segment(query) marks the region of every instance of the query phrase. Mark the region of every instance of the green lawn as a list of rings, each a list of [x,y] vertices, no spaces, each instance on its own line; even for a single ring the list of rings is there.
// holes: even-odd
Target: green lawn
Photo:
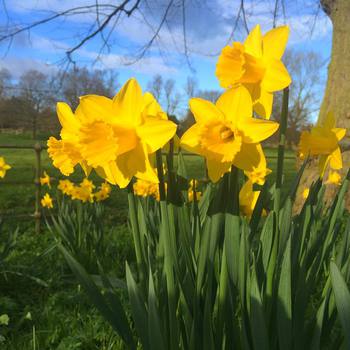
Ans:
[[[34,213],[35,193],[34,183],[35,165],[35,154],[34,150],[28,149],[0,149],[0,156],[4,156],[7,162],[12,168],[7,174],[6,178],[0,180],[0,215],[7,217],[15,215],[19,215],[19,222],[23,223],[29,219],[23,216]],[[126,199],[125,192],[114,187],[110,199],[106,201],[107,208],[110,215],[116,217],[118,222],[125,223],[126,217]],[[203,179],[205,176],[205,165],[203,159],[198,156],[185,156],[188,175],[192,178]],[[29,136],[23,135],[18,135],[0,134],[0,145],[22,145],[24,146],[33,145],[33,141]],[[285,189],[295,176],[296,170],[294,155],[292,151],[287,151],[284,170],[285,176]],[[41,162],[42,170],[45,171],[56,180],[64,178],[57,169],[53,167],[45,149],[41,154]],[[268,161],[268,166],[275,172],[277,160],[276,155],[276,150],[270,148],[265,150]],[[84,177],[82,172],[79,168],[70,178],[72,181],[79,182]],[[100,184],[102,181],[94,172],[91,176],[95,184]],[[274,172],[269,177],[269,182],[273,182],[274,178]],[[24,181],[26,184],[19,184]],[[46,188],[41,189],[44,192]],[[45,137],[43,137],[43,145]]]

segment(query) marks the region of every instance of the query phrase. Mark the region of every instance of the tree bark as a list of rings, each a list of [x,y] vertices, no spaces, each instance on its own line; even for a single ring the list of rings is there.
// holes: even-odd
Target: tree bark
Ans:
[[[350,30],[350,0],[319,0],[324,11],[329,17],[333,25],[332,44],[331,59],[328,68],[328,74],[326,87],[318,118],[319,122],[323,120],[329,111],[333,111],[337,121],[337,127],[350,129]],[[295,209],[299,211],[304,201],[302,194],[303,190],[310,187],[311,183],[315,181],[318,177],[318,168],[316,162],[312,162],[308,168],[306,169],[299,188]],[[349,166],[350,156],[350,152],[343,152],[343,163],[344,167],[341,173],[344,177]],[[335,195],[336,191],[336,186],[327,186],[325,197],[328,202],[331,202]],[[340,144],[348,149],[350,142],[350,134],[348,132]]]

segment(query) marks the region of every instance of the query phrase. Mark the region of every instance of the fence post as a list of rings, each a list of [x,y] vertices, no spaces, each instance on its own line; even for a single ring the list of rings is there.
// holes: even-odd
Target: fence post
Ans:
[[[36,187],[35,196],[35,210],[34,214],[35,224],[35,231],[38,235],[40,233],[41,215],[41,207],[40,203],[41,199],[41,185],[40,181],[41,173],[41,154],[42,148],[39,142],[37,142],[34,146],[34,150],[36,155],[35,170],[35,178],[34,182]]]

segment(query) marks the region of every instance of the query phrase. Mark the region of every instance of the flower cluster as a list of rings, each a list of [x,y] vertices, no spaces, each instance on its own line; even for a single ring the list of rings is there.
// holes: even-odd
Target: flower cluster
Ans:
[[[137,196],[144,197],[148,197],[148,196],[152,197],[158,201],[160,200],[159,187],[157,183],[151,182],[146,180],[138,179],[137,180],[133,185],[133,188],[134,192]]]
[[[157,183],[158,178],[150,162],[150,155],[168,143],[176,133],[176,124],[168,120],[166,115],[151,93],[142,94],[141,88],[135,79],[130,79],[113,99],[95,95],[81,96],[79,105],[74,114],[67,104],[61,102],[57,104],[57,112],[62,127],[60,141],[51,136],[48,141],[48,152],[54,164],[63,174],[68,175],[72,173],[76,165],[80,164],[87,175],[93,169],[109,183],[118,185],[122,188],[126,187],[134,176],[141,179]]]
[[[4,178],[6,174],[6,173],[10,168],[11,170],[11,166],[7,164],[6,163],[4,158],[2,157],[0,157],[0,178]]]
[[[86,178],[78,185],[76,185],[69,180],[68,179],[64,180],[60,180],[57,188],[65,195],[69,196],[74,200],[79,200],[83,202],[93,202],[94,200],[97,202],[102,201],[110,197],[111,187],[108,183],[102,183],[98,190],[94,193],[93,191],[96,187],[91,180]]]

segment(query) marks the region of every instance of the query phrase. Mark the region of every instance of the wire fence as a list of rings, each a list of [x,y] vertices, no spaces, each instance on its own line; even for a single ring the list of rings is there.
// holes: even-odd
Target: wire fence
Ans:
[[[21,216],[32,217],[35,221],[35,232],[40,234],[41,221],[42,217],[41,206],[41,185],[40,178],[42,174],[42,152],[47,150],[47,146],[41,145],[38,141],[32,145],[28,145],[24,146],[20,145],[0,145],[0,149],[6,149],[29,150],[33,150],[35,155],[34,160],[34,181],[14,181],[8,182],[6,181],[0,182],[1,185],[17,185],[34,184],[35,188],[35,199],[34,210],[33,214],[26,214]],[[198,155],[193,153],[183,153],[184,156],[191,157],[198,157]],[[267,158],[271,160],[272,159],[277,159],[277,156],[272,155],[268,155]],[[284,159],[295,159],[295,156],[290,156],[286,155]],[[173,154],[177,156],[177,153]]]

